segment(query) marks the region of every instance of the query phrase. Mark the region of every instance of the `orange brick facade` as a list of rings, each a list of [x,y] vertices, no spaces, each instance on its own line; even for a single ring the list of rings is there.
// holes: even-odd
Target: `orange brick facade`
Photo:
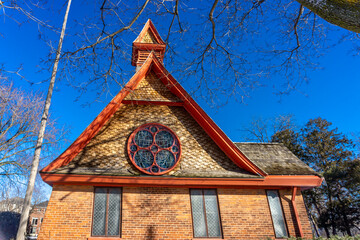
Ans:
[[[93,193],[93,188],[88,186],[54,186],[47,208],[40,233],[38,239],[54,240],[86,239],[90,234],[92,215]]]
[[[185,188],[156,188],[134,187],[124,187],[122,199],[122,239],[193,239],[192,219],[189,189]],[[223,239],[265,239],[269,237],[274,239],[274,232],[265,190],[261,189],[217,189],[223,234]],[[93,204],[93,186],[75,186],[55,185],[49,203],[38,240],[53,239],[59,240],[76,239],[88,239],[91,235],[91,231]],[[294,236],[297,228],[291,205],[291,191],[280,190],[281,198],[288,229],[290,236]],[[296,201],[305,238],[311,238],[312,234],[301,194],[297,194]]]

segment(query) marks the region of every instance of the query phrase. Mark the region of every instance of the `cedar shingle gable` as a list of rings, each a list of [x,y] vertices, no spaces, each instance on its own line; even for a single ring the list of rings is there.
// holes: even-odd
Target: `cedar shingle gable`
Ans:
[[[152,101],[156,101],[177,102],[181,102],[181,100],[170,91],[161,81],[155,74],[154,72],[150,72],[140,83],[139,86],[123,99],[126,100],[131,100]]]
[[[142,173],[136,169],[129,160],[126,150],[127,141],[131,133],[139,126],[146,123],[156,122],[167,126],[174,131],[179,138],[182,146],[182,154],[180,162],[175,169],[164,176],[188,177],[225,177],[248,178],[259,177],[240,168],[225,155],[222,151],[183,107],[151,105],[125,105],[120,108],[108,122],[77,156],[72,160],[70,164],[53,172],[58,173],[85,174],[101,174],[121,176],[126,176],[139,175]]]

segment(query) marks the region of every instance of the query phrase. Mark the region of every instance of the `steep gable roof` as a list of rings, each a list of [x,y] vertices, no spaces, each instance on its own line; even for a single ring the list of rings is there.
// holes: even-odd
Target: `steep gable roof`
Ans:
[[[165,42],[164,42],[150,19],[149,19],[138,36],[133,43],[132,50],[132,57],[131,64],[134,66],[141,66],[147,58],[149,54],[153,51],[156,56],[158,57],[161,62],[163,62],[166,46]]]
[[[261,169],[253,163],[245,156],[211,119],[180,85],[165,68],[152,51],[147,59],[139,70],[130,80],[125,86],[114,98],[96,118],[75,141],[69,148],[50,164],[40,172],[49,172],[58,168],[68,165],[77,154],[82,150],[104,125],[108,122],[111,117],[122,105],[125,97],[134,92],[146,75],[147,75],[152,71],[159,78],[166,88],[180,100],[182,105],[187,111],[205,131],[228,157],[237,165],[248,172],[262,176],[268,175]],[[149,100],[147,102],[143,104],[149,104]]]
[[[161,44],[165,44],[154,25],[150,19],[148,19],[142,30],[138,36],[134,41],[134,43],[144,43]]]

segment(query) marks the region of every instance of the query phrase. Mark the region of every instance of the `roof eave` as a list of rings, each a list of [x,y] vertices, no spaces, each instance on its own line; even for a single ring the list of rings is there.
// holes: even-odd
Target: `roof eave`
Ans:
[[[109,186],[156,187],[175,187],[198,188],[255,188],[268,189],[285,188],[298,187],[303,189],[307,189],[317,187],[322,184],[323,179],[317,176],[268,176],[260,178],[192,178],[160,176],[121,176],[87,175],[65,174],[53,174],[42,172],[40,174],[43,180],[50,185],[56,184],[73,185]]]

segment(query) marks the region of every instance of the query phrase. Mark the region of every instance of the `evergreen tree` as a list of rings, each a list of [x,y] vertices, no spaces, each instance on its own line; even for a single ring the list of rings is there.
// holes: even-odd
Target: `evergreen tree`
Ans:
[[[318,225],[325,230],[327,236],[338,234],[340,232],[352,235],[351,230],[357,227],[360,221],[360,198],[359,194],[360,186],[360,161],[356,157],[354,153],[354,144],[347,136],[339,132],[337,128],[333,128],[331,123],[322,118],[310,119],[305,126],[299,130],[289,129],[283,129],[273,134],[272,141],[276,142],[280,142],[287,146],[294,154],[323,176],[325,180],[321,187],[304,192],[304,197],[309,209],[310,213],[316,220]]]

